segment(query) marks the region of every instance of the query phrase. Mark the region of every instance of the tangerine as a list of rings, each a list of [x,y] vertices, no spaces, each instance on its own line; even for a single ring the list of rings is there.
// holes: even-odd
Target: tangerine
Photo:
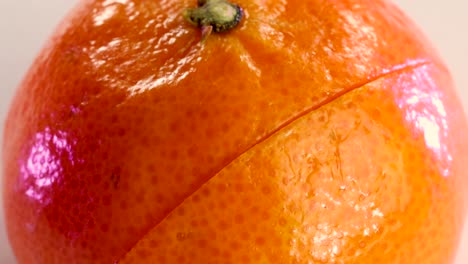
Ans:
[[[228,9],[214,8],[228,13],[195,16],[186,10],[198,10],[193,0],[87,0],[81,2],[63,23],[38,57],[18,90],[7,119],[3,149],[4,169],[4,196],[9,238],[19,263],[446,263],[453,258],[466,209],[468,176],[464,166],[468,163],[467,122],[448,71],[431,45],[412,22],[396,7],[387,1],[367,0],[238,0],[242,16]],[[238,20],[234,27],[216,24],[225,17]],[[220,0],[198,2],[199,7],[228,3]]]

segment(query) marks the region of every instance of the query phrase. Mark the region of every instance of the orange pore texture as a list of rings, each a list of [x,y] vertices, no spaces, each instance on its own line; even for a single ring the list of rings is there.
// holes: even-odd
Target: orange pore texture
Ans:
[[[88,0],[80,3],[39,56],[18,91],[7,120],[3,150],[4,197],[9,238],[20,263],[448,263],[454,255],[465,210],[467,175],[464,165],[468,163],[467,124],[447,71],[423,36],[399,10],[388,2],[372,0],[291,0],[279,1],[249,0],[237,1],[245,9],[245,17],[239,27],[228,33],[210,36],[204,44],[200,43],[200,31],[185,22],[181,15],[185,8],[194,6],[196,1]]]

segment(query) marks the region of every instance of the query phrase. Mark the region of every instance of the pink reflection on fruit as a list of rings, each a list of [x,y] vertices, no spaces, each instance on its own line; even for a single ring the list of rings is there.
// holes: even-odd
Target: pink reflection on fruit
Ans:
[[[51,202],[49,193],[54,185],[60,181],[60,178],[63,174],[63,157],[66,157],[70,162],[74,162],[71,144],[67,138],[67,134],[62,131],[57,131],[53,132],[50,128],[46,128],[45,130],[36,134],[30,147],[28,147],[26,157],[20,161],[20,173],[21,171],[20,185],[24,191],[24,194],[33,200],[43,204],[45,206]]]
[[[441,174],[446,177],[450,175],[450,169],[453,158],[450,150],[448,147],[448,133],[449,129],[447,121],[447,114],[440,89],[432,77],[429,69],[430,65],[427,65],[414,69],[410,76],[402,74],[400,78],[401,86],[397,86],[399,91],[395,91],[398,105],[403,111],[405,120],[413,129],[415,136],[422,136],[425,144],[432,153]]]

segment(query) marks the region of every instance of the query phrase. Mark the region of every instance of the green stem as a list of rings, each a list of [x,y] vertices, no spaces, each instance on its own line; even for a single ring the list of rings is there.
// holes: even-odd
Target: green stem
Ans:
[[[210,32],[212,31],[216,33],[225,32],[234,28],[239,24],[243,16],[243,11],[241,7],[226,0],[198,0],[198,8],[189,8],[184,11],[184,18],[190,23],[200,28],[205,32]]]

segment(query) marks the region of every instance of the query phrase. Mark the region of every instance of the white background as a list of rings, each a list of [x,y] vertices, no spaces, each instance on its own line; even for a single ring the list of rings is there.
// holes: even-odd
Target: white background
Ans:
[[[74,4],[78,0],[0,0],[0,131],[0,146],[2,138],[2,126],[10,101],[15,89],[37,53],[60,20]],[[395,0],[423,29],[439,50],[452,71],[466,110],[468,107],[468,0]],[[0,264],[6,264],[15,263],[7,242],[3,219],[3,212],[0,205]],[[459,253],[456,264],[468,264],[468,259],[468,219]],[[158,0],[146,0],[150,1],[160,1]]]

